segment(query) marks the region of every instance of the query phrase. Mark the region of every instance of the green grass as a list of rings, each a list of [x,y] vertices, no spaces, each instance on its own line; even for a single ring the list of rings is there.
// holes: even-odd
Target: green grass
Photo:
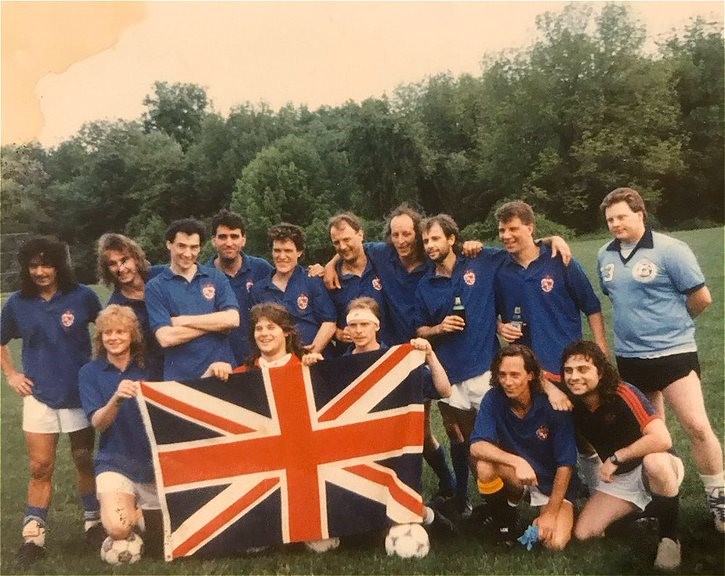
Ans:
[[[21,431],[20,401],[3,381],[0,407],[2,448],[0,454],[1,511],[0,573],[79,574],[442,574],[651,574],[657,533],[652,525],[633,524],[623,527],[620,533],[596,542],[573,543],[562,553],[552,553],[542,550],[527,552],[520,547],[507,551],[466,536],[451,542],[433,542],[430,554],[423,560],[402,560],[387,557],[381,544],[350,546],[319,556],[294,546],[259,557],[210,560],[187,559],[167,563],[144,559],[137,565],[113,569],[101,562],[96,551],[87,550],[83,544],[80,506],[75,495],[73,473],[67,440],[61,439],[54,483],[54,495],[49,519],[48,558],[32,567],[32,573],[19,570],[13,560],[19,541],[27,478],[25,451]],[[723,228],[678,232],[674,234],[688,243],[697,254],[715,302],[697,321],[700,355],[703,371],[703,384],[709,413],[718,437],[723,438]],[[687,473],[682,489],[681,519],[683,554],[682,574],[724,574],[723,539],[714,530],[704,502],[703,492],[689,452],[689,447],[678,424],[671,418],[668,423],[678,449],[686,461]],[[596,250],[607,238],[571,242],[575,255],[594,279]],[[434,483],[429,470],[425,468],[424,485],[428,495],[434,490]],[[446,437],[435,409],[434,425],[440,438]],[[607,300],[602,298],[608,327],[610,323],[610,308]]]

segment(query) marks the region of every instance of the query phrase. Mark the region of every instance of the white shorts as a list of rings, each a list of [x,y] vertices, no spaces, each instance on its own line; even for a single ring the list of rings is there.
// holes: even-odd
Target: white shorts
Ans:
[[[40,433],[70,433],[90,427],[89,422],[81,408],[66,408],[54,409],[39,401],[33,395],[23,396],[23,420],[22,427],[25,432]]]
[[[484,373],[469,379],[453,384],[451,396],[442,399],[439,401],[461,410],[469,410],[474,409],[478,412],[483,397],[491,388],[490,384],[491,374],[490,370]]]
[[[139,507],[146,510],[155,510],[160,508],[156,487],[155,483],[140,483],[134,482],[119,472],[107,471],[97,475],[96,480],[96,491],[99,496],[103,493],[115,492],[119,492],[135,496]]]
[[[545,506],[549,501],[549,496],[540,491],[537,486],[524,486],[525,492],[529,494],[530,502],[530,506],[535,507]],[[564,498],[565,503],[566,501],[571,503],[568,499]]]
[[[641,464],[629,472],[614,475],[612,482],[606,483],[599,479],[595,489],[601,492],[632,503],[643,511],[652,499],[651,494],[645,483],[643,466]],[[684,478],[684,466],[678,457],[671,456],[676,459],[677,471],[677,482],[679,488]]]

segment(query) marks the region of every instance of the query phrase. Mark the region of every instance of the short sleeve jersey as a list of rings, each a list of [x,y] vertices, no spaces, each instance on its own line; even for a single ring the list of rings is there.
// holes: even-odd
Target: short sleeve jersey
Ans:
[[[362,296],[373,298],[377,303],[381,312],[379,337],[381,341],[389,342],[389,332],[387,328],[387,319],[385,301],[385,288],[369,257],[365,269],[361,275],[347,274],[342,273],[342,262],[337,263],[337,272],[341,288],[328,291],[335,306],[337,314],[337,327],[342,328],[346,327],[347,306],[351,300]]]
[[[647,229],[631,254],[625,259],[620,252],[620,243],[616,239],[600,249],[598,255],[599,280],[602,290],[612,301],[616,356],[625,357],[653,358],[696,351],[695,325],[687,310],[687,296],[705,285],[704,276],[692,251],[685,243],[671,237]]]
[[[419,280],[433,268],[433,264],[429,259],[411,271],[408,271],[401,262],[396,250],[391,244],[380,242],[372,242],[364,244],[366,252],[374,267],[382,283],[384,290],[386,329],[385,340],[392,345],[406,343],[415,336],[415,293]]]
[[[601,306],[590,282],[580,264],[573,259],[566,267],[559,256],[552,258],[549,246],[541,245],[539,256],[524,269],[509,253],[498,271],[496,282],[496,297],[498,312],[505,323],[511,321],[515,307],[520,306],[523,320],[526,324],[524,336],[517,342],[529,346],[535,353],[545,370],[558,375],[560,369],[561,353],[568,344],[582,338],[581,312],[588,316],[601,311]]]
[[[272,281],[274,270],[264,278],[260,280],[252,287],[251,295],[252,305],[264,302],[275,302],[284,306],[295,319],[303,345],[311,344],[323,322],[337,322],[335,306],[320,277],[310,278],[302,267],[298,265],[292,274],[284,291],[280,290]]]
[[[631,444],[642,437],[644,428],[651,422],[658,418],[653,407],[639,389],[627,383],[619,383],[615,396],[592,412],[581,403],[576,402],[573,413],[576,430],[592,445],[603,461],[610,457],[614,452]],[[638,466],[642,462],[642,458],[627,461],[619,466],[615,473],[618,474],[630,471]]]
[[[0,323],[0,343],[5,345],[12,339],[22,338],[22,371],[33,383],[32,393],[36,399],[54,409],[80,407],[80,399],[78,391],[78,370],[91,359],[91,343],[88,327],[96,318],[101,308],[100,302],[94,291],[84,285],[79,285],[67,292],[57,291],[48,302],[40,297],[24,297],[18,292],[12,294],[4,306]]]
[[[251,353],[251,346],[249,340],[250,325],[249,312],[251,308],[251,290],[255,283],[270,275],[274,268],[264,259],[242,253],[242,265],[236,275],[227,277],[238,302],[240,315],[240,326],[230,332],[230,341],[236,364],[242,364]],[[214,267],[216,258],[212,258],[208,263],[209,267]]]
[[[97,453],[94,461],[96,474],[108,471],[118,472],[135,482],[144,483],[153,482],[154,476],[150,446],[137,402],[133,399],[128,399],[122,403],[112,424],[100,434]],[[83,410],[90,421],[97,410],[105,406],[114,395],[120,382],[125,379],[140,380],[147,378],[147,372],[133,362],[123,372],[108,362],[106,358],[99,358],[83,366],[79,374],[79,384]]]
[[[171,317],[183,315],[196,315],[207,314],[231,309],[238,310],[238,303],[225,275],[215,269],[200,265],[191,281],[173,273],[168,267],[147,283],[145,290],[145,296],[151,330],[155,333],[160,327],[171,326]],[[228,335],[220,332],[210,332],[190,341],[164,350],[164,379],[171,380],[198,378],[214,361],[234,362]]]
[[[525,459],[535,471],[539,488],[544,494],[551,495],[554,478],[558,467],[575,467],[577,462],[576,440],[573,421],[570,412],[553,410],[546,395],[540,392],[535,392],[532,397],[532,407],[523,418],[518,417],[511,409],[509,400],[500,387],[491,389],[483,398],[471,438],[471,442],[484,441],[494,444],[504,451],[515,454]],[[576,484],[571,482],[566,497],[573,502],[576,495]]]
[[[494,295],[494,281],[496,272],[507,253],[499,249],[486,248],[475,258],[457,257],[451,278],[436,275],[434,270],[429,271],[420,281],[416,290],[415,327],[437,325],[451,313],[456,296],[460,297],[466,311],[466,327],[463,331],[450,333],[439,336],[433,340],[433,346],[452,383],[458,383],[488,371],[498,347],[496,332],[496,311]]]

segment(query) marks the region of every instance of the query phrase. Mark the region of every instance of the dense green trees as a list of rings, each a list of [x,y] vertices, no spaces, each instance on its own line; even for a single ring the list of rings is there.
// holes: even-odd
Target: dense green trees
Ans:
[[[47,151],[36,144],[2,149],[2,230],[54,233],[70,242],[82,279],[92,280],[93,241],[104,231],[116,230],[138,237],[154,262],[167,259],[162,236],[168,221],[192,215],[205,220],[222,207],[231,207],[247,217],[250,251],[266,254],[265,229],[281,219],[299,224],[308,230],[310,260],[330,255],[325,222],[334,212],[350,208],[372,223],[404,199],[430,213],[447,211],[476,236],[494,233],[490,212],[505,199],[524,198],[536,207],[548,228],[586,233],[603,227],[597,204],[614,186],[633,185],[647,197],[655,220],[668,227],[709,222],[722,223],[725,186],[723,178],[723,30],[700,19],[662,41],[655,50],[645,51],[646,31],[622,5],[607,4],[597,8],[578,3],[538,18],[539,41],[524,49],[485,56],[480,76],[441,74],[399,88],[390,96],[315,110],[289,105],[275,112],[265,105],[240,104],[224,117],[214,110],[202,86],[156,82],[143,102],[147,110],[136,122],[91,122],[70,139]],[[381,227],[372,225],[367,237],[374,237]]]

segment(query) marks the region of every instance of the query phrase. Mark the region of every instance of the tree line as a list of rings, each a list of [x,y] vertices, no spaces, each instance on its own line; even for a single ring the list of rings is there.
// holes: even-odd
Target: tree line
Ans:
[[[647,32],[625,5],[607,4],[599,9],[578,3],[536,17],[540,40],[528,47],[484,56],[480,75],[442,73],[399,88],[391,95],[312,110],[290,104],[276,111],[264,104],[242,103],[223,116],[214,110],[204,88],[194,84],[157,82],[145,100],[143,117],[132,121],[92,122],[55,147],[47,149],[36,143],[2,147],[2,232],[52,233],[70,243],[80,278],[89,283],[94,277],[94,241],[105,231],[120,231],[138,240],[154,263],[168,260],[162,232],[171,220],[192,215],[205,220],[224,206],[243,214],[248,224],[248,250],[266,255],[265,231],[269,225],[286,220],[303,226],[308,234],[308,260],[326,259],[330,253],[326,219],[340,210],[353,210],[368,223],[367,238],[379,238],[385,213],[405,199],[428,213],[448,212],[460,223],[464,234],[487,239],[496,234],[492,211],[505,200],[525,199],[542,215],[540,229],[572,235],[597,231],[604,223],[597,207],[602,197],[615,186],[631,186],[643,193],[657,225],[672,228],[722,224],[724,211],[723,76],[724,50],[722,24],[695,19],[646,51]]]

